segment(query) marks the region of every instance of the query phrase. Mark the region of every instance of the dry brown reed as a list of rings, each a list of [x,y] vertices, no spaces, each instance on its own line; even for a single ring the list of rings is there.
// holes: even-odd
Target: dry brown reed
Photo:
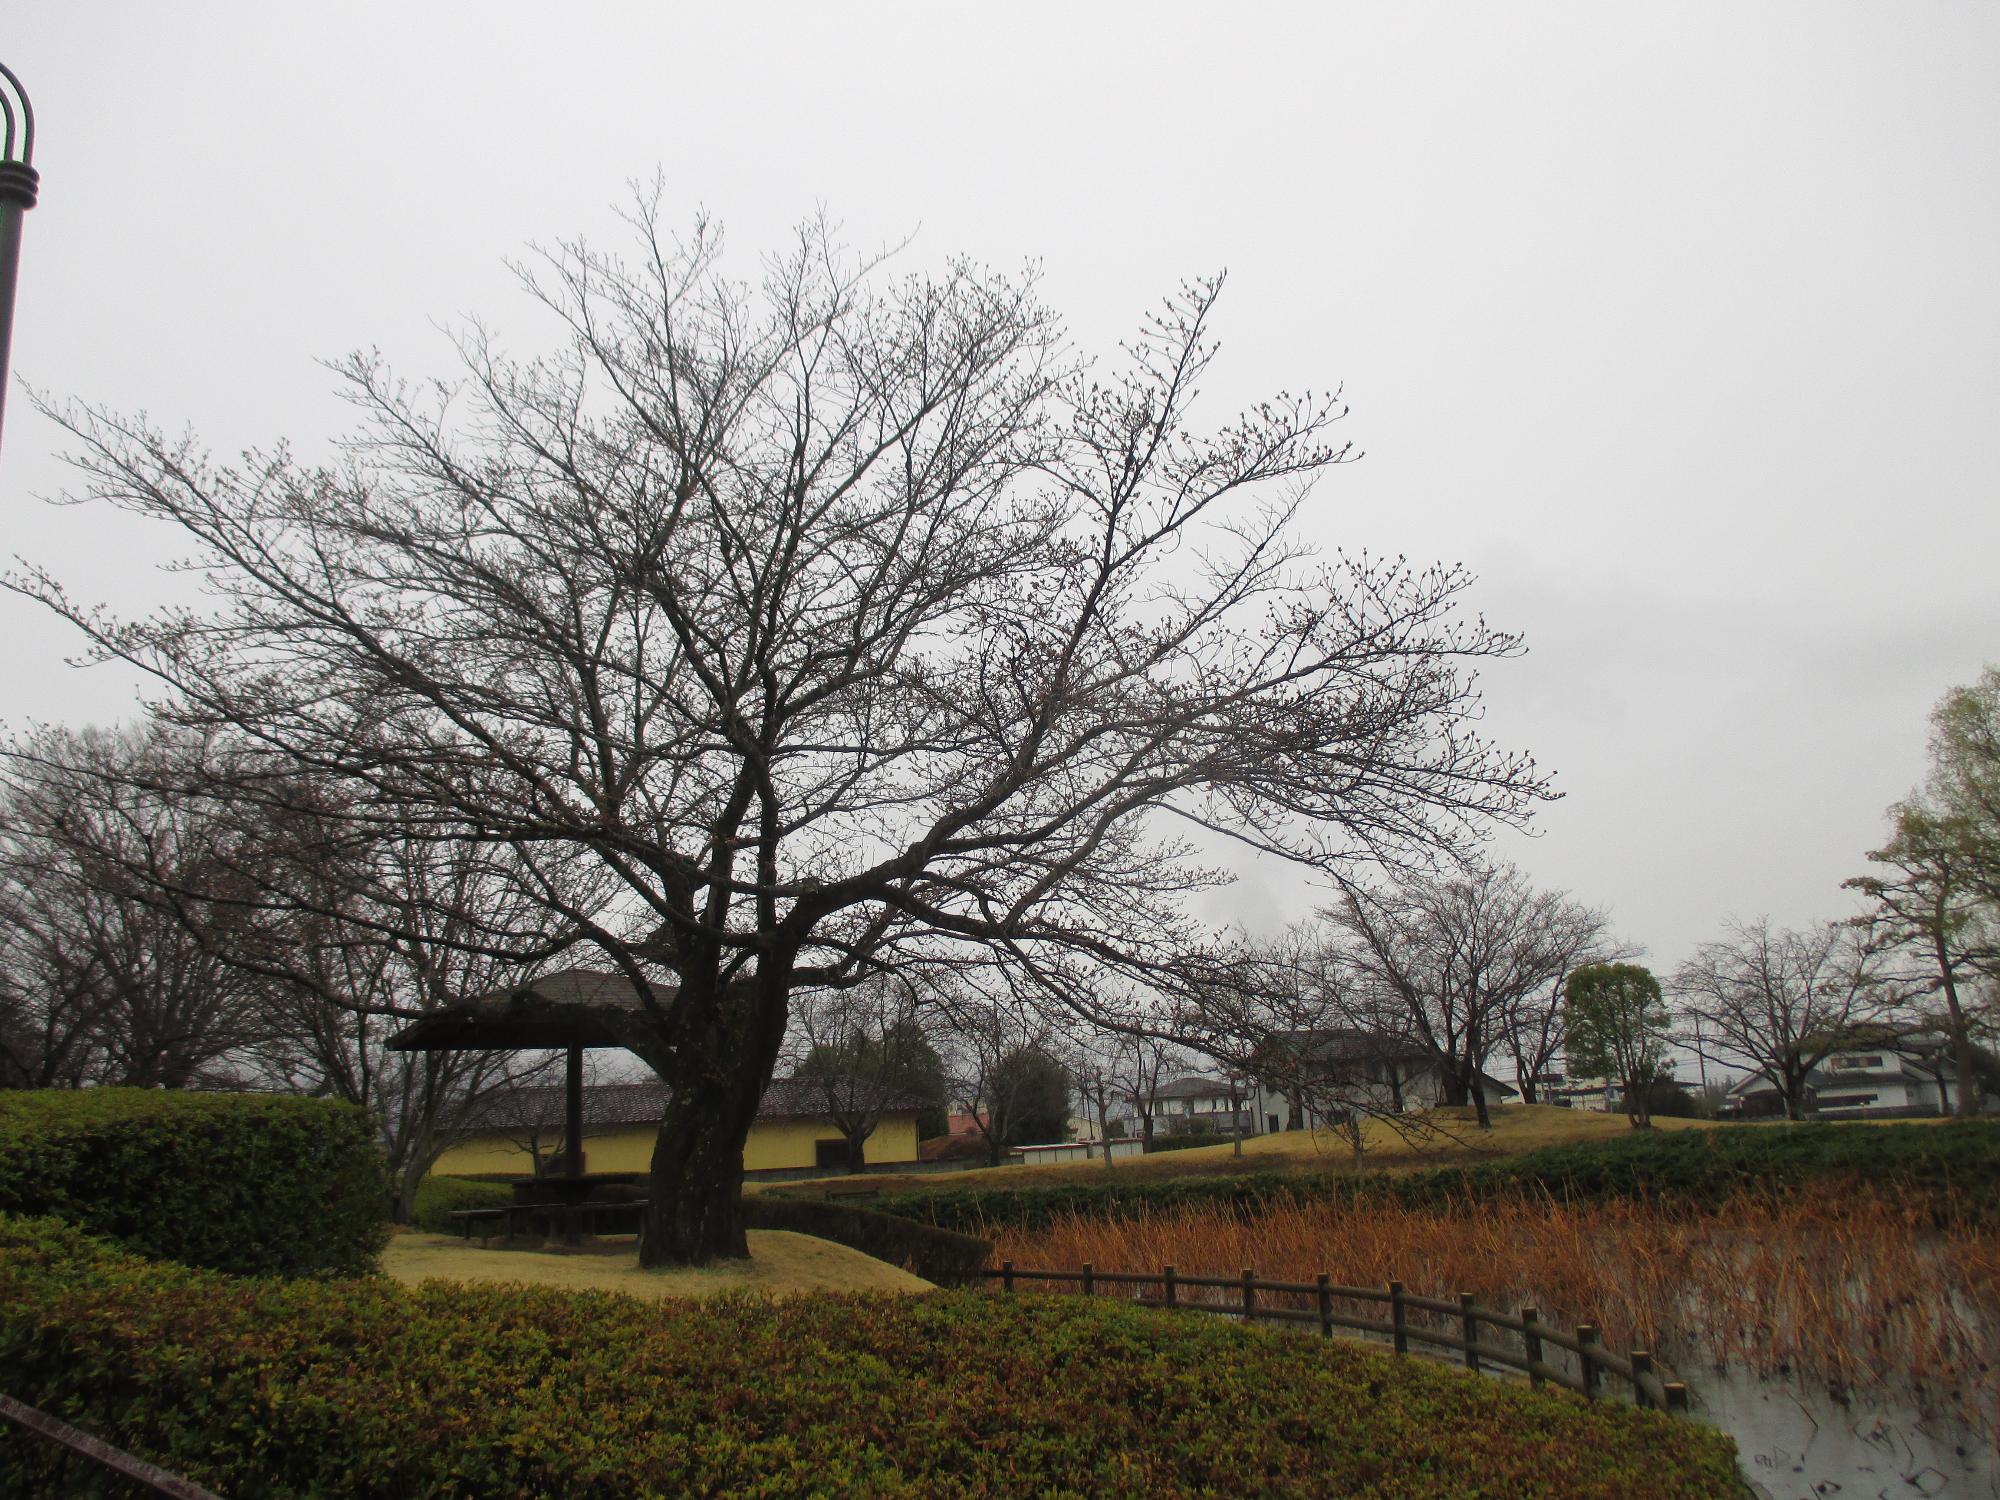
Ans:
[[[1932,1220],[1864,1187],[1825,1185],[1777,1198],[1743,1195],[1719,1211],[1622,1200],[1572,1204],[1530,1196],[1437,1209],[1336,1201],[1274,1207],[1243,1217],[1224,1207],[1199,1207],[1119,1221],[1073,1216],[1039,1229],[991,1229],[996,1255],[1026,1267],[1156,1272],[1170,1262],[1182,1274],[1237,1276],[1246,1267],[1273,1281],[1309,1281],[1323,1271],[1341,1285],[1379,1287],[1396,1278],[1425,1296],[1472,1292],[1483,1306],[1505,1310],[1534,1304],[1546,1322],[1597,1324],[1613,1348],[1646,1347],[1682,1368],[1740,1365],[1767,1376],[1797,1374],[1853,1395],[1886,1394],[2000,1429],[2000,1242],[1991,1230],[1934,1228]],[[1381,1307],[1355,1303],[1357,1315],[1380,1318]]]

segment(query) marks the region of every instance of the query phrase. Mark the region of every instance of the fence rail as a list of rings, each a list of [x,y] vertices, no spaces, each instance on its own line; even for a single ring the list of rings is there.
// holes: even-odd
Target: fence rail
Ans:
[[[9,1396],[0,1393],[0,1418],[34,1437],[75,1454],[151,1493],[179,1500],[221,1500],[213,1492],[137,1458],[84,1431]]]
[[[1599,1329],[1586,1323],[1568,1331],[1542,1322],[1533,1306],[1511,1314],[1480,1307],[1469,1292],[1448,1300],[1411,1294],[1400,1281],[1381,1287],[1341,1286],[1322,1273],[1312,1283],[1262,1280],[1248,1267],[1238,1277],[1181,1275],[1171,1263],[1158,1273],[1099,1271],[1088,1261],[1078,1270],[1027,1269],[1006,1262],[978,1273],[1011,1294],[1019,1283],[1074,1283],[1083,1297],[1095,1296],[1105,1287],[1135,1289],[1123,1298],[1144,1306],[1212,1313],[1244,1319],[1313,1325],[1329,1338],[1338,1329],[1382,1337],[1402,1356],[1413,1342],[1458,1353],[1467,1368],[1479,1372],[1489,1365],[1523,1372],[1534,1386],[1557,1385],[1596,1399],[1608,1376],[1629,1386],[1636,1405],[1671,1412],[1686,1412],[1690,1396],[1684,1383],[1664,1377],[1647,1350],[1637,1349],[1622,1357],[1603,1345]],[[1337,1303],[1380,1304],[1387,1308],[1386,1318],[1363,1317],[1343,1310]],[[1480,1338],[1481,1328],[1519,1337],[1519,1345]],[[1574,1365],[1547,1357],[1553,1348],[1573,1357]],[[1294,1306],[1268,1300],[1274,1296],[1306,1304]],[[1156,1296],[1143,1295],[1146,1288],[1159,1288]],[[1198,1294],[1224,1292],[1227,1298]]]

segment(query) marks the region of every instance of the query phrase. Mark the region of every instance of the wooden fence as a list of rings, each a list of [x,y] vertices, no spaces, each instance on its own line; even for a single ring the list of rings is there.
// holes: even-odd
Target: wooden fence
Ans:
[[[1088,1262],[1079,1270],[1027,1270],[1005,1260],[1000,1268],[979,1272],[1012,1293],[1019,1283],[1072,1283],[1083,1296],[1097,1296],[1103,1287],[1129,1289],[1113,1294],[1143,1306],[1214,1313],[1248,1320],[1314,1325],[1329,1338],[1337,1328],[1382,1337],[1402,1356],[1414,1342],[1456,1352],[1470,1371],[1494,1366],[1524,1372],[1536,1388],[1548,1383],[1577,1391],[1594,1400],[1609,1378],[1629,1385],[1635,1405],[1671,1412],[1686,1412],[1689,1392],[1684,1383],[1664,1378],[1646,1349],[1621,1357],[1604,1346],[1598,1328],[1584,1323],[1569,1332],[1543,1323],[1532,1306],[1511,1315],[1479,1307],[1468,1292],[1450,1301],[1413,1295],[1398,1281],[1385,1288],[1338,1286],[1324,1273],[1310,1283],[1261,1280],[1247,1267],[1239,1277],[1183,1276],[1170,1264],[1159,1273],[1098,1271]],[[1387,1319],[1361,1316],[1337,1306],[1342,1303],[1387,1306]],[[1520,1346],[1481,1338],[1481,1329],[1518,1336]],[[1550,1358],[1552,1350],[1572,1355],[1575,1364]]]
[[[0,1393],[0,1417],[32,1437],[61,1448],[129,1482],[142,1491],[181,1500],[221,1500],[213,1492],[163,1470],[34,1407]]]

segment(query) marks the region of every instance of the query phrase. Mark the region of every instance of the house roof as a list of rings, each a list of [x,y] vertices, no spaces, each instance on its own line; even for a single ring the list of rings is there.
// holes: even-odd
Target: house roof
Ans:
[[[1162,1084],[1155,1091],[1155,1098],[1205,1098],[1210,1097],[1229,1098],[1230,1086],[1221,1080],[1198,1076],[1188,1076]],[[1249,1091],[1244,1085],[1237,1085],[1236,1096],[1240,1099],[1247,1098]]]
[[[634,1125],[653,1126],[660,1122],[672,1097],[670,1085],[657,1081],[591,1085],[581,1091],[583,1122],[586,1129]],[[512,1090],[486,1101],[467,1121],[472,1131],[539,1129],[560,1130],[563,1121],[565,1100],[562,1086],[538,1086]],[[772,1080],[757,1106],[759,1118],[808,1118],[828,1114],[825,1090],[820,1080],[789,1078]],[[914,1100],[896,1099],[888,1106],[889,1112],[915,1111],[919,1106]]]
[[[626,1046],[625,1018],[638,1018],[645,1009],[639,991],[623,973],[572,967],[443,1006],[397,1033],[387,1045],[396,1051],[525,1050]],[[673,986],[655,983],[648,986],[655,1004],[669,1003],[677,992]]]

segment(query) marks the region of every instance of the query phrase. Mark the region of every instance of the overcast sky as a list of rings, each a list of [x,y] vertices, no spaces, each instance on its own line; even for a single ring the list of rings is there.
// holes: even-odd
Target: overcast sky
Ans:
[[[54,511],[40,499],[64,488],[61,436],[22,399],[18,381],[190,426],[219,454],[285,437],[310,454],[348,422],[317,360],[372,346],[411,376],[450,371],[442,324],[476,312],[524,350],[550,337],[502,263],[534,240],[609,232],[627,180],[664,173],[670,219],[710,209],[749,257],[821,204],[862,247],[902,240],[912,267],[962,252],[1009,269],[1034,259],[1080,346],[1107,352],[1181,278],[1227,268],[1211,419],[1267,390],[1344,385],[1360,461],[1323,481],[1305,523],[1321,544],[1464,562],[1481,577],[1472,602],[1531,649],[1484,676],[1491,732],[1534,753],[1565,793],[1530,839],[1499,842],[1539,880],[1611,908],[1619,931],[1666,970],[1734,915],[1801,923],[1841,914],[1888,805],[1920,777],[1929,706],[2000,654],[1995,421],[2000,395],[2000,7],[1982,4],[1048,5],[95,4],[15,5],[0,44],[38,109],[42,203],[27,220],[0,489],[9,552],[49,567],[79,595],[134,609],[172,595],[176,537],[107,511]],[[133,676],[66,668],[67,628],[3,598],[5,723],[108,721],[135,712]],[[1210,914],[1264,923],[1315,904],[1288,876],[1254,871]]]

